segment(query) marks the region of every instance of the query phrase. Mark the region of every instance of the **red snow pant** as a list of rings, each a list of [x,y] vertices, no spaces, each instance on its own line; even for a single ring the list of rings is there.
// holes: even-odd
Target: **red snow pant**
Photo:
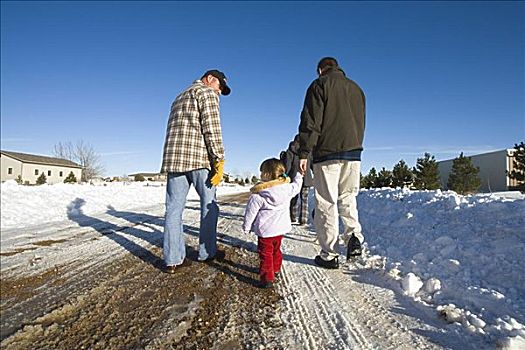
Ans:
[[[280,271],[282,263],[281,243],[284,236],[280,235],[281,236],[269,237],[265,238],[261,237],[258,237],[258,251],[260,259],[260,267],[259,272],[260,276],[260,280],[264,282],[269,282],[274,280],[274,274]]]

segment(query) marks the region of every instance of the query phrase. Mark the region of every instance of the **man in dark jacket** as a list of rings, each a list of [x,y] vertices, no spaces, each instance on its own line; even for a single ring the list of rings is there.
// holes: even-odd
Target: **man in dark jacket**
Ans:
[[[320,60],[317,69],[319,77],[311,83],[306,94],[299,127],[300,159],[300,171],[304,173],[307,167],[307,157],[312,154],[316,208],[314,223],[322,252],[314,259],[316,264],[326,268],[339,268],[338,255],[339,218],[344,227],[343,238],[348,241],[347,257],[361,255],[361,245],[364,240],[359,223],[356,198],[359,190],[360,178],[360,167],[365,125],[365,95],[359,86],[347,77],[335,58],[327,57]]]

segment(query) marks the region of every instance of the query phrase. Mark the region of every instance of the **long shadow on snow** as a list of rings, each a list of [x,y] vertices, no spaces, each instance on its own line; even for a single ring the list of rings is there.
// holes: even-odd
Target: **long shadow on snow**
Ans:
[[[218,231],[218,242],[229,246],[235,248],[243,248],[249,251],[257,253],[257,247],[256,243],[251,242],[240,239],[226,234],[226,233]],[[301,264],[315,266],[312,258],[306,258],[288,254],[283,254],[283,260]],[[184,232],[198,238],[199,234],[199,229],[196,227],[184,225]],[[254,267],[243,265],[235,264],[239,267],[249,272],[253,270],[258,271],[258,267]],[[285,235],[284,239],[291,239],[302,240]],[[312,242],[312,240],[303,240],[308,242]]]
[[[285,235],[285,239],[295,240],[296,241],[310,243],[316,243],[318,237],[314,234],[300,234],[297,232],[296,232]]]
[[[219,218],[221,217],[228,218],[239,221],[243,221],[242,220],[244,216],[242,215],[236,214],[232,214],[227,212],[221,211],[219,211]],[[192,206],[186,206],[185,209],[200,211],[200,207]],[[235,205],[228,204],[226,205],[233,206]]]
[[[417,303],[409,297],[404,295],[400,287],[398,282],[386,279],[384,276],[380,276],[374,271],[366,269],[359,269],[357,270],[343,271],[343,273],[350,275],[352,279],[357,282],[376,286],[393,291],[398,305],[392,308],[393,312],[409,316],[421,321],[438,330],[422,329],[412,329],[412,331],[426,338],[432,342],[448,349],[467,350],[474,350],[479,349],[482,344],[474,339],[470,335],[467,339],[467,334],[465,330],[460,330],[461,337],[454,333],[454,326],[439,318],[435,309]]]
[[[208,264],[227,274],[232,276],[242,282],[254,285],[259,281],[252,278],[248,277],[233,270],[230,267],[234,268],[241,269],[249,273],[258,273],[258,267],[249,266],[244,264],[236,263],[226,258],[219,260],[231,267],[223,266],[217,262],[213,261]],[[218,232],[218,242],[234,248],[244,248],[250,251],[257,251],[256,247],[253,243],[244,241],[227,235],[223,233]],[[192,226],[184,225],[183,228],[185,233],[198,238],[199,234],[199,228]],[[189,258],[197,260],[198,252],[192,247],[188,247],[189,254]]]
[[[145,226],[153,230],[153,233],[137,230],[145,233],[140,236],[136,236],[162,249],[162,237],[159,242],[159,238],[156,234],[160,232],[153,226],[158,226],[163,227],[164,223],[164,218],[147,214],[141,213],[123,211],[119,211],[115,210],[112,206],[108,206],[106,213],[111,215],[117,218],[123,219],[129,222],[134,225],[139,225]],[[163,235],[161,231],[161,236]]]
[[[117,243],[128,251],[142,260],[158,268],[162,268],[162,260],[151,252],[120,234],[122,232],[142,239],[161,248],[163,234],[158,230],[152,228],[153,232],[147,232],[133,227],[119,226],[110,222],[104,221],[97,218],[88,216],[84,214],[82,208],[87,202],[81,198],[76,198],[67,206],[67,215],[69,219],[76,222],[82,227],[90,227]],[[144,214],[134,216],[129,212],[119,212],[111,208],[107,212],[113,216],[123,218],[135,224],[142,223],[139,217],[143,218],[148,217],[149,219],[158,221],[160,218]],[[130,214],[132,218],[124,217]]]

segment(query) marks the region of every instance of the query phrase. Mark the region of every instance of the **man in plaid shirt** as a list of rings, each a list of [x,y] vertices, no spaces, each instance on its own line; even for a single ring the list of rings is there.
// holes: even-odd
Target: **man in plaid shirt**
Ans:
[[[167,128],[161,172],[168,174],[164,236],[164,259],[167,273],[174,273],[177,267],[185,262],[186,251],[183,230],[182,216],[190,186],[193,185],[200,197],[201,213],[199,239],[199,261],[207,261],[224,256],[224,252],[217,251],[217,225],[219,209],[216,200],[216,186],[222,181],[224,166],[224,151],[220,121],[219,95],[228,95],[231,91],[227,84],[225,74],[217,70],[209,70],[176,98],[172,105]]]

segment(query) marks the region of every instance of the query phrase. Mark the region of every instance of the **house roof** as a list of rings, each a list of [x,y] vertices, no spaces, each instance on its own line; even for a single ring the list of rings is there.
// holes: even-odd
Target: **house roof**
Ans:
[[[76,168],[82,168],[82,166],[72,161],[64,159],[37,155],[28,154],[16,152],[8,151],[4,151],[0,151],[2,155],[5,155],[22,162],[25,163],[40,164],[62,166]]]

